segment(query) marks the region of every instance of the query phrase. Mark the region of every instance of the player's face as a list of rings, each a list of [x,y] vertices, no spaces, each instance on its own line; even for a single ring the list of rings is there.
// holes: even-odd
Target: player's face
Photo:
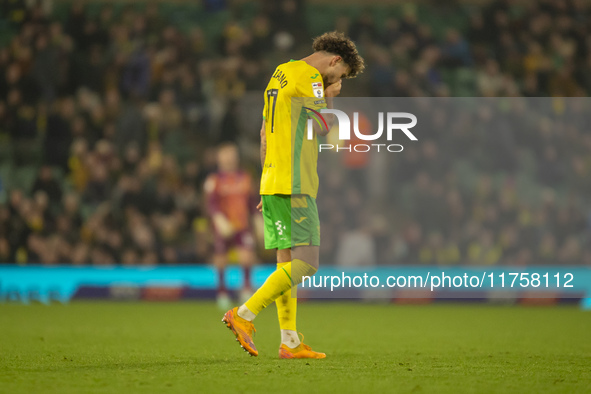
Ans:
[[[326,86],[328,86],[338,82],[343,79],[346,78],[349,72],[349,68],[340,57],[335,56],[331,61],[323,76],[323,80]]]
[[[236,148],[232,146],[228,146],[223,148],[218,151],[218,166],[219,170],[226,172],[231,172],[237,170],[239,165],[238,156],[238,152]]]

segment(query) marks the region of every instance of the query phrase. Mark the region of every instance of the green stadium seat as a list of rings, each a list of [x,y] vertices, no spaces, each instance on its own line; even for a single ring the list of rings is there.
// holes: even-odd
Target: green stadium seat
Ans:
[[[455,70],[455,74],[453,88],[454,95],[460,97],[471,97],[475,96],[476,92],[476,72],[471,68],[459,68]]]
[[[64,169],[60,167],[54,167],[56,166],[52,167],[52,174],[55,180],[61,184],[63,184],[65,181],[66,183],[66,175]]]
[[[476,184],[478,179],[478,175],[471,163],[463,159],[458,159],[454,164],[454,172],[457,176],[458,181],[459,185],[462,190],[467,191],[473,190],[473,188]]]
[[[27,165],[20,167],[16,168],[13,172],[13,186],[22,189],[26,193],[30,193],[34,182],[37,176],[38,172],[38,167],[31,165]]]
[[[0,133],[0,164],[7,162],[12,162],[13,158],[13,147],[10,139],[8,135],[3,133]]]
[[[536,160],[533,153],[530,149],[522,149],[522,153],[519,157],[519,163],[520,173],[529,178],[534,178],[536,171]]]
[[[0,166],[0,179],[2,186],[2,190],[7,190],[12,188],[13,168],[13,167],[12,163],[1,163]]]
[[[84,221],[88,220],[90,217],[95,211],[95,207],[91,205],[81,203],[80,206],[80,213]]]

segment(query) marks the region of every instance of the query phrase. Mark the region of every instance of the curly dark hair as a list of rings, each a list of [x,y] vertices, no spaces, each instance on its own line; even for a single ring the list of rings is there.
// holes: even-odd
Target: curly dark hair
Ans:
[[[315,52],[323,51],[340,56],[349,67],[350,71],[346,78],[354,78],[365,69],[364,59],[358,53],[355,43],[349,38],[342,33],[337,31],[331,31],[323,34],[315,38],[313,42],[313,48]]]

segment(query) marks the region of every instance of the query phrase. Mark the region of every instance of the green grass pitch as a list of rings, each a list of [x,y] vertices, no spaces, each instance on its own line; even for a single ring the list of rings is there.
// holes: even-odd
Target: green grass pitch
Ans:
[[[326,360],[278,360],[279,335],[275,307],[271,306],[257,318],[255,342],[259,350],[259,358],[250,357],[239,348],[231,333],[220,321],[223,314],[211,303],[137,303],[75,302],[67,306],[19,305],[0,305],[0,393],[307,393],[325,392],[344,393],[378,392],[433,393],[502,393],[591,393],[591,313],[572,307],[523,307],[443,304],[420,306],[403,306],[354,303],[301,303],[298,327],[313,348],[327,353]]]

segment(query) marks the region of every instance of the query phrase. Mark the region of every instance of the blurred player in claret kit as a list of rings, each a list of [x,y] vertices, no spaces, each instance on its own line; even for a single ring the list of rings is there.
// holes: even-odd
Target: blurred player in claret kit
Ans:
[[[330,32],[317,37],[313,43],[314,53],[300,60],[292,60],[277,67],[265,91],[264,98],[263,122],[261,130],[261,162],[263,169],[260,192],[262,198],[258,208],[263,211],[265,248],[277,250],[277,268],[251,298],[242,305],[227,311],[222,320],[233,332],[243,349],[253,356],[257,356],[258,352],[252,338],[254,330],[253,320],[262,309],[276,301],[281,332],[280,358],[326,358],[325,354],[314,351],[301,341],[296,330],[296,318],[297,300],[290,290],[300,284],[303,276],[315,275],[319,265],[320,229],[316,201],[318,186],[317,164],[318,146],[316,134],[326,135],[335,119],[333,114],[323,114],[326,124],[314,124],[314,139],[308,141],[305,130],[308,118],[313,112],[325,108],[332,108],[332,98],[340,94],[342,79],[354,77],[364,69],[364,61],[359,55],[354,43],[342,33]],[[292,97],[310,97],[312,104],[292,109]],[[292,125],[292,119],[298,119],[297,125]]]
[[[227,143],[219,146],[217,152],[217,171],[207,178],[204,185],[208,213],[213,227],[214,247],[214,264],[219,274],[219,282],[217,300],[219,306],[223,311],[230,307],[232,302],[225,286],[225,268],[228,262],[229,253],[235,250],[238,262],[243,267],[244,277],[244,285],[240,293],[240,298],[243,302],[252,295],[250,279],[250,269],[255,260],[255,244],[251,225],[260,220],[260,215],[254,207],[257,199],[252,183],[251,175],[240,169],[238,148],[235,144]]]

